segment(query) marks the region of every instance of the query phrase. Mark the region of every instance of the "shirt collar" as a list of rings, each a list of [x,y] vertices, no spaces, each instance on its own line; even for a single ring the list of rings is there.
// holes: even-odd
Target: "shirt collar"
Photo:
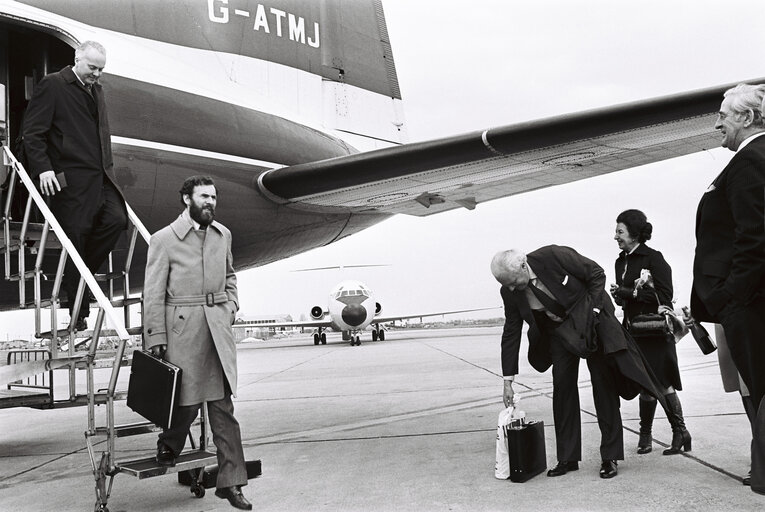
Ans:
[[[629,255],[634,253],[641,245],[640,243],[637,243],[629,253],[626,253]]]
[[[74,67],[72,67],[72,71],[74,75],[82,86],[88,89],[88,87],[79,76],[75,70],[74,71]]]
[[[743,148],[755,139],[761,136],[765,135],[765,131],[762,131],[751,135],[742,141],[737,150],[736,153],[740,152]]]

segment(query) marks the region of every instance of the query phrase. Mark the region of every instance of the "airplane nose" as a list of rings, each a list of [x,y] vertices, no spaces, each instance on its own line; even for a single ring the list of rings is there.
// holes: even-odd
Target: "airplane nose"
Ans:
[[[362,306],[358,304],[349,304],[344,307],[341,313],[341,316],[343,320],[347,325],[355,327],[361,324],[366,318],[366,309]]]

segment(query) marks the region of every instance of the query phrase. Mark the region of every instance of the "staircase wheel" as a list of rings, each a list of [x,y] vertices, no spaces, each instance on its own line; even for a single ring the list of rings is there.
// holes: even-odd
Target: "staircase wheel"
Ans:
[[[192,483],[191,488],[191,493],[197,498],[202,498],[204,497],[206,492],[205,488],[197,483]]]

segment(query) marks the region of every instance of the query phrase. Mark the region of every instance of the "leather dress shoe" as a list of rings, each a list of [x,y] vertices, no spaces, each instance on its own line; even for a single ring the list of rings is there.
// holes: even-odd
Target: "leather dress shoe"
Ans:
[[[163,466],[170,467],[174,467],[176,462],[175,460],[175,456],[172,451],[168,447],[163,444],[159,444],[157,451],[156,458],[157,463]]]
[[[224,488],[216,489],[215,494],[217,497],[228,500],[233,507],[243,510],[252,510],[252,505],[243,495],[241,491],[241,486],[233,486]]]
[[[565,475],[568,471],[574,471],[579,470],[578,461],[559,461],[556,466],[548,471],[547,474],[548,477],[553,477]]]
[[[616,460],[603,460],[599,473],[601,478],[611,478],[616,477],[618,473]]]

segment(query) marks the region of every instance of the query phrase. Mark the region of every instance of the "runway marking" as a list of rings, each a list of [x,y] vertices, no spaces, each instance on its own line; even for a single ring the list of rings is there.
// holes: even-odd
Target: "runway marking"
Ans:
[[[734,474],[720,467],[699,458],[694,455],[687,452],[681,452],[680,455],[699,463],[704,466],[731,478],[739,482],[743,482],[743,477]],[[422,342],[420,343],[427,346],[444,354],[454,358],[499,377],[503,377],[493,371],[464,359],[456,355],[434,346],[428,343]],[[704,369],[717,365],[716,361],[702,362],[684,366],[681,370],[693,370]],[[541,395],[552,399],[552,393],[543,392],[535,389],[520,382],[516,379],[515,384],[522,386],[528,390],[537,393],[537,396]],[[597,420],[597,415],[593,412],[580,407],[580,412],[588,415]],[[623,424],[623,429],[639,436],[639,430],[636,430]],[[669,448],[671,445],[653,438],[653,442],[665,448]],[[579,385],[578,388],[582,389],[586,387],[591,387],[591,381],[585,381],[589,384],[586,386]],[[734,415],[732,414],[723,414],[726,415]]]
[[[65,453],[26,469],[0,478],[0,482],[4,482],[39,469],[45,466],[63,459],[72,455],[80,454],[87,451],[87,447],[83,447],[68,453]],[[0,484],[0,489],[12,486],[13,484]],[[92,469],[90,468],[90,464],[88,464],[87,469],[88,469],[87,473],[92,473]],[[105,440],[104,440],[94,444],[101,444],[105,443]],[[25,456],[33,456],[31,455],[22,455]]]
[[[400,421],[459,411],[482,407],[498,404],[501,400],[496,397],[490,397],[445,406],[429,408],[417,411],[392,415],[379,418],[358,421],[345,424],[285,433],[263,437],[259,437],[257,441],[245,443],[245,446],[254,446],[297,441],[308,436],[316,436],[388,424]]]
[[[331,350],[323,352],[313,357],[307,359],[288,367],[276,372],[267,375],[252,381],[246,384],[239,385],[238,388],[242,389],[289,371],[310,362],[315,361],[315,360],[328,355],[340,349],[340,346]]]

